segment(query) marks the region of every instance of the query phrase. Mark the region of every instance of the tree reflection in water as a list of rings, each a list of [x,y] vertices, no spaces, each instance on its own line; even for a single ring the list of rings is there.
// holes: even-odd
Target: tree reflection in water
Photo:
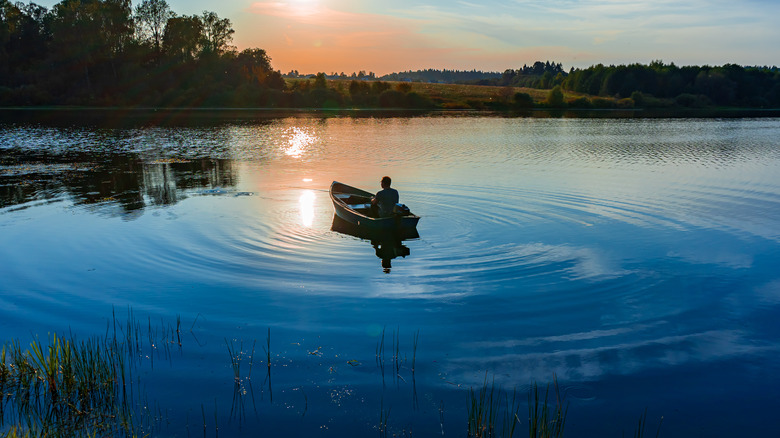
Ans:
[[[34,154],[18,151],[6,151],[0,162],[0,208],[22,205],[33,201],[54,202],[67,199],[78,205],[105,207],[109,214],[132,218],[141,210],[151,206],[172,205],[187,198],[187,190],[208,189],[216,187],[233,188],[239,181],[232,160],[203,158],[193,159],[160,159],[149,161],[132,154],[100,154],[72,153],[60,155],[44,154]]]

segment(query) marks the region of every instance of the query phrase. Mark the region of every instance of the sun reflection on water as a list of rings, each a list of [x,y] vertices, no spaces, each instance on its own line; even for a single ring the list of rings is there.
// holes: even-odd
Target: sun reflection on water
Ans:
[[[312,190],[304,190],[299,199],[301,218],[302,224],[306,227],[311,228],[313,224],[314,214],[314,207],[315,195]]]
[[[288,144],[284,151],[286,155],[296,158],[300,158],[305,153],[308,148],[316,139],[316,137],[306,132],[302,129],[296,127],[291,129],[289,135]]]

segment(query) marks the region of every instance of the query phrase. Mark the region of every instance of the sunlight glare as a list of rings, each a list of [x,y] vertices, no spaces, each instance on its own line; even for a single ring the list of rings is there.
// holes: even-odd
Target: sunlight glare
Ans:
[[[317,13],[318,5],[318,0],[288,0],[288,5],[293,13],[298,16],[309,16],[313,15]]]
[[[289,138],[289,144],[284,151],[286,155],[296,158],[300,158],[306,151],[309,146],[314,143],[316,137],[305,132],[299,128],[293,128],[292,132]]]
[[[313,224],[314,214],[314,207],[315,195],[312,190],[304,190],[299,200],[301,217],[302,224],[306,227],[311,228]]]

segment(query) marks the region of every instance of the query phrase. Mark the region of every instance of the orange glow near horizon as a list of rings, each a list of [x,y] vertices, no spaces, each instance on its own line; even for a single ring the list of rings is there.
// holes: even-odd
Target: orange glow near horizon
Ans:
[[[249,9],[250,14],[243,20],[251,20],[253,24],[250,28],[256,35],[247,35],[247,40],[263,40],[263,47],[271,58],[273,67],[285,73],[294,69],[302,73],[331,72],[344,72],[348,74],[362,70],[382,74],[397,71],[400,64],[423,65],[426,61],[452,51],[452,49],[437,47],[430,37],[423,38],[418,32],[421,22],[371,14],[338,11],[327,7],[316,0],[291,0],[284,2],[254,2]]]
[[[773,44],[780,30],[772,19],[780,9],[780,5],[761,1],[749,7],[735,3],[716,8],[706,7],[707,1],[694,6],[685,3],[619,2],[608,0],[539,3],[531,7],[525,2],[483,3],[470,1],[452,2],[433,0],[424,3],[410,2],[394,3],[358,0],[250,0],[235,19],[236,31],[234,42],[239,49],[257,47],[264,49],[271,58],[273,68],[286,73],[294,69],[304,74],[370,71],[380,76],[387,73],[421,69],[443,69],[501,71],[542,60],[558,61],[568,66],[585,68],[597,64],[628,64],[659,59],[679,65],[721,65],[727,63],[762,65],[773,62],[779,49]],[[695,26],[690,17],[695,9],[697,18]]]
[[[367,13],[339,11],[326,6],[324,0],[256,1],[239,20],[246,29],[237,35],[236,42],[239,47],[254,47],[260,45],[271,58],[273,68],[284,73],[294,70],[306,75],[320,72],[333,73],[374,72],[377,76],[398,71],[432,68],[470,70],[474,68],[488,70],[494,65],[496,71],[503,71],[509,65],[514,66],[513,59],[543,59],[574,56],[568,48],[555,47],[512,48],[509,53],[503,44],[475,34],[462,34],[457,39],[448,34],[424,30],[433,22],[425,19],[402,18]]]

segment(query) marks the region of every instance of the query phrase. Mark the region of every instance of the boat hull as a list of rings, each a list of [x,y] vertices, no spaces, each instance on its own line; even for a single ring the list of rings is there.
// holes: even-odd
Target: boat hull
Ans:
[[[334,181],[331,186],[330,194],[334,207],[336,215],[345,221],[365,230],[380,231],[392,231],[414,229],[419,221],[420,217],[413,214],[401,215],[384,218],[375,218],[367,215],[369,208],[354,208],[357,207],[368,207],[373,194],[351,186]]]

